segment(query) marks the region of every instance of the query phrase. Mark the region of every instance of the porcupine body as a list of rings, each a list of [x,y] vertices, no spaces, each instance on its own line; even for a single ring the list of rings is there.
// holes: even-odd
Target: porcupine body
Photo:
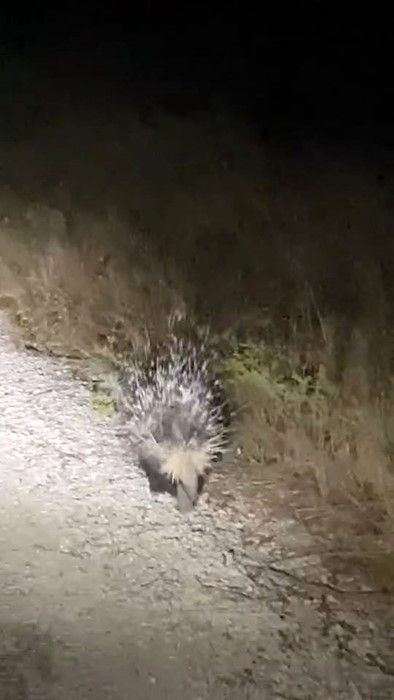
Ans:
[[[161,347],[154,352],[150,350],[145,362],[133,362],[124,369],[121,381],[120,402],[126,422],[126,434],[137,454],[139,463],[148,477],[152,491],[167,491],[177,497],[179,511],[184,512],[191,510],[195,505],[206,475],[212,463],[218,459],[225,449],[227,432],[224,403],[220,395],[220,383],[212,376],[210,368],[211,359],[203,342],[197,345],[191,342],[172,337],[167,347]]]

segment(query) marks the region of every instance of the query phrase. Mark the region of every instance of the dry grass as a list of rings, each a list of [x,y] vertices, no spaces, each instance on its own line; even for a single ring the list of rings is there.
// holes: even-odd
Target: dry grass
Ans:
[[[72,239],[68,234],[62,213],[42,206],[24,207],[19,203],[18,215],[11,218],[4,216],[0,224],[0,305],[9,309],[26,339],[42,347],[63,353],[104,351],[121,352],[142,342],[146,332],[161,334],[166,328],[166,316],[183,311],[184,302],[178,290],[181,286],[173,266],[160,264],[138,234],[133,234],[114,217],[99,221],[91,216],[80,216],[76,222]]]
[[[394,474],[392,461],[394,438],[394,403],[390,385],[378,397],[370,388],[365,367],[355,364],[355,350],[350,349],[349,363],[340,381],[329,379],[334,357],[325,355],[327,348],[315,352],[307,358],[293,348],[277,348],[260,344],[247,344],[237,348],[223,364],[222,372],[235,405],[240,408],[236,433],[237,445],[246,462],[265,472],[272,483],[276,476],[278,485],[285,478],[313,476],[317,495],[332,506],[345,504],[353,506],[361,512],[372,502],[379,504],[379,512],[390,519],[394,517]],[[362,336],[358,333],[356,337],[359,343]]]

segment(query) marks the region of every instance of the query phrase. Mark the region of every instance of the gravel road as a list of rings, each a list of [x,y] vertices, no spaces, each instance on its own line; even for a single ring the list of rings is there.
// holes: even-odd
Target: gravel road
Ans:
[[[57,361],[13,347],[0,317],[0,700],[129,700],[265,699],[286,698],[293,700],[394,698],[394,666],[390,635],[393,629],[379,597],[359,587],[355,591],[330,588],[319,557],[308,552],[308,535],[295,521],[275,519],[265,507],[253,514],[240,493],[202,505],[191,515],[180,517],[170,496],[151,496],[146,479],[135,466],[124,442],[117,436],[110,419],[100,418],[91,409],[89,392]],[[218,476],[227,490],[232,479]]]

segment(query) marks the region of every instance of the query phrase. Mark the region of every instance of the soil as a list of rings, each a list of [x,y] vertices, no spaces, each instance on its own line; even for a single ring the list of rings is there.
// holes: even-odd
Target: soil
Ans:
[[[327,549],[282,508],[275,508],[276,493],[255,485],[255,491],[240,465],[223,464],[208,485],[208,495],[191,514],[181,515],[170,495],[152,495],[123,438],[118,437],[112,418],[98,415],[92,408],[90,392],[60,362],[11,344],[5,322],[0,321],[0,700],[75,700],[234,699],[338,700],[385,699],[394,698],[393,598],[390,592],[369,586],[361,576],[326,566]]]

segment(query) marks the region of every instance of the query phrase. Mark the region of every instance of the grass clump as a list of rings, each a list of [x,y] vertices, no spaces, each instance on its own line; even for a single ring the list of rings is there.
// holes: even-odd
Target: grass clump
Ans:
[[[378,498],[383,505],[387,514],[393,512],[394,482],[391,472],[391,430],[383,428],[394,414],[392,401],[359,401],[355,395],[348,392],[345,382],[331,379],[324,362],[301,362],[299,356],[281,347],[270,347],[262,343],[246,343],[235,349],[222,365],[223,377],[232,400],[238,408],[236,440],[244,459],[251,467],[268,470],[271,478],[276,474],[279,480],[285,476],[313,476],[317,494],[333,503],[346,502],[360,506],[368,500]]]

